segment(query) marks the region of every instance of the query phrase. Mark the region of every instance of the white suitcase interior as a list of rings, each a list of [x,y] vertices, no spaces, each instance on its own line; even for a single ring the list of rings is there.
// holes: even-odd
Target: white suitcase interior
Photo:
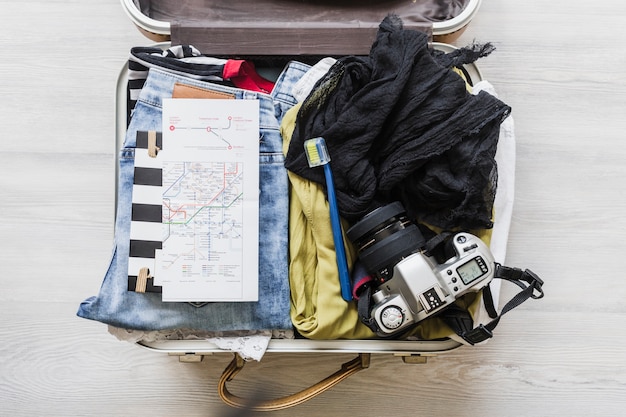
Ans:
[[[309,352],[324,353],[388,353],[403,357],[430,356],[460,347],[462,344],[452,339],[425,341],[381,340],[320,340],[298,339],[271,339],[266,352],[305,353]],[[514,191],[515,142],[510,138],[499,143],[496,158],[499,167],[508,167],[499,173],[497,192],[494,209],[496,216],[491,242],[491,249],[498,262],[503,262],[506,250]],[[228,352],[207,340],[168,340],[152,341],[138,340],[138,345],[150,350],[166,353],[191,360],[205,355]],[[117,156],[123,145],[127,123],[127,89],[128,69],[124,67],[119,76],[117,86],[116,111],[116,130],[115,153]],[[483,79],[479,69],[475,64],[465,66],[466,74],[474,84]],[[494,297],[494,302],[497,308],[500,288],[500,280],[494,280],[491,285]],[[433,42],[433,46],[447,53],[455,48],[451,45]],[[115,178],[118,178],[118,165],[116,160],[115,171]],[[162,43],[158,47],[167,48],[170,44]]]

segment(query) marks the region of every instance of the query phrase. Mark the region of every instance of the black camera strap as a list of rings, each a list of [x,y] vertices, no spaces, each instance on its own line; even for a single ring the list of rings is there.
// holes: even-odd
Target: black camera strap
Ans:
[[[486,324],[481,324],[477,327],[475,327],[469,312],[458,307],[454,306],[446,309],[438,315],[453,331],[471,345],[485,341],[493,336],[493,331],[499,322],[502,316],[528,299],[539,299],[543,297],[544,293],[542,288],[543,282],[535,273],[527,269],[523,270],[496,264],[496,268],[493,279],[498,278],[510,282],[521,288],[521,290],[507,302],[498,314],[494,304],[490,284],[483,289],[483,303],[488,314],[493,320]]]
[[[360,318],[362,322],[370,328],[373,332],[377,332],[378,330],[375,319],[371,317],[371,303],[372,287],[369,285],[363,285],[357,299],[357,303],[358,313]]]

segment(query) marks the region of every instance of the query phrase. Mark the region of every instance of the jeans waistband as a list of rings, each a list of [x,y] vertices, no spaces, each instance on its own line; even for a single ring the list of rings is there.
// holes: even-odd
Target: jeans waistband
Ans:
[[[282,101],[288,104],[293,105],[297,102],[292,92],[293,87],[296,81],[300,79],[308,70],[311,66],[295,61],[291,61],[283,70],[276,82],[274,88],[270,94],[259,92],[245,90],[238,88],[197,80],[187,77],[167,72],[157,68],[150,68],[148,78],[138,98],[138,100],[150,105],[162,108],[162,98],[171,96],[174,84],[178,82],[189,85],[233,95],[235,99],[255,99],[260,101],[260,107],[273,111],[274,105],[274,100]]]
[[[311,66],[297,61],[292,61],[287,64],[285,68],[279,76],[271,93],[271,96],[275,99],[283,102],[292,106],[298,102],[293,91],[296,84],[311,68]]]

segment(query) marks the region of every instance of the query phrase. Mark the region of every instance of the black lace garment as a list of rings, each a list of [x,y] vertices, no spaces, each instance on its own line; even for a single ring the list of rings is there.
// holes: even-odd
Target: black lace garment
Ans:
[[[494,49],[489,45],[473,45],[447,54],[429,49],[427,36],[421,32],[403,29],[399,17],[389,15],[381,24],[369,57],[346,56],[340,59],[318,83],[299,111],[285,164],[288,169],[305,178],[325,185],[323,170],[319,168],[309,169],[303,150],[304,140],[316,137],[324,137],[328,146],[341,215],[350,221],[355,221],[378,206],[397,200],[402,202],[412,219],[446,229],[492,228],[492,210],[496,187],[497,171],[495,157],[500,125],[510,112],[510,107],[484,91],[475,96],[467,92],[465,81],[451,69],[489,54]]]

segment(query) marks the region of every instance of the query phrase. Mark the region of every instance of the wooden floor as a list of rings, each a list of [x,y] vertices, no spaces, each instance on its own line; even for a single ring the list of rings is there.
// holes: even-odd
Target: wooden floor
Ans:
[[[374,355],[370,369],[362,371],[321,396],[301,406],[274,415],[339,416],[621,416],[626,408],[626,275],[624,268],[626,237],[626,2],[612,0],[592,2],[484,0],[479,13],[457,44],[492,41],[498,50],[479,64],[484,76],[495,85],[501,98],[513,107],[517,140],[516,194],[507,264],[532,268],[545,279],[546,298],[526,303],[506,316],[490,343],[476,348],[464,348],[429,359],[427,364],[409,365],[390,355]],[[0,1],[2,13],[0,76],[0,296],[0,416],[232,416],[216,395],[216,381],[231,355],[215,355],[198,364],[179,363],[174,357],[146,351],[109,335],[104,325],[75,317],[79,302],[97,292],[110,256],[113,221],[114,165],[114,101],[116,77],[132,46],[149,44],[130,23],[117,0]],[[245,392],[264,385],[277,394],[291,392],[332,372],[352,355],[267,354],[260,364],[250,363],[235,388]]]

